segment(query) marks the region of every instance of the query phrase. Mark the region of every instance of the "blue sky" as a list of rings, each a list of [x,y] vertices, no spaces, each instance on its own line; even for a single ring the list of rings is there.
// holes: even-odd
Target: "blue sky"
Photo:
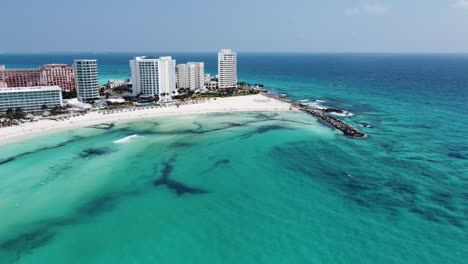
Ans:
[[[80,52],[159,51],[213,51],[226,47],[241,51],[342,52],[468,52],[468,0],[377,0],[373,1],[345,0],[237,0],[228,1],[216,0],[43,0],[6,0],[0,5],[2,26],[0,38],[0,52]]]

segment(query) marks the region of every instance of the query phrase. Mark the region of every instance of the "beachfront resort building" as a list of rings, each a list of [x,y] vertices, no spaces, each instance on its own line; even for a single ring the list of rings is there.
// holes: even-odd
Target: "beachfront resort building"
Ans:
[[[162,57],[158,58],[150,57],[135,57],[130,63],[132,78],[133,96],[141,95],[158,97],[163,101],[171,100],[172,96],[176,95],[176,61],[171,58],[173,57]]]
[[[74,63],[76,75],[76,80],[77,96],[79,100],[83,102],[83,101],[94,100],[99,98],[99,84],[98,75],[97,60],[82,59],[80,60],[75,60]]]
[[[0,82],[5,82],[7,86],[11,88],[18,87],[47,86],[58,86],[62,88],[62,91],[69,92],[74,91],[76,88],[74,67],[69,66],[65,64],[45,64],[41,68],[27,69],[8,69],[4,66],[0,64]]]
[[[219,74],[218,87],[221,88],[235,88],[237,85],[237,53],[229,49],[222,49],[218,54],[218,76]]]
[[[22,87],[4,88],[0,88],[0,112],[5,112],[9,109],[21,108],[23,112],[30,113],[35,113],[44,111],[43,108],[44,105],[50,108],[57,106],[62,106],[63,102],[62,101],[61,87],[57,86],[37,86],[35,87]]]
[[[63,90],[61,91],[70,92],[75,91],[76,87],[75,72],[75,68],[66,64],[45,64],[40,70],[40,86],[58,86]]]
[[[178,89],[184,88],[190,88],[190,87],[195,85],[194,81],[193,79],[191,84],[190,79],[190,75],[192,74],[194,74],[189,72],[188,65],[186,64],[178,64],[177,67],[177,81],[176,85]]]
[[[204,63],[202,62],[187,62],[189,63],[177,65],[177,87],[187,89],[194,91],[205,88]]]
[[[107,85],[108,87],[112,89],[112,88],[121,87],[129,87],[127,86],[131,85],[131,81],[127,79],[128,80],[108,80]]]

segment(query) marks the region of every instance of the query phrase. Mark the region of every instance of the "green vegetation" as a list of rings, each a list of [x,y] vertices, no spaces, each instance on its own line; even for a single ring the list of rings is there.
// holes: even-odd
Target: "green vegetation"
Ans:
[[[50,110],[51,115],[57,115],[64,114],[68,113],[68,110],[65,108],[58,105],[54,107]]]
[[[126,86],[128,85],[123,85],[116,87],[112,88],[112,92],[115,94],[120,95],[124,94],[128,92],[131,92],[131,89]]]
[[[7,118],[12,120],[13,119],[19,120],[20,119],[24,119],[25,115],[26,115],[20,107],[18,107],[14,109],[14,112],[10,107],[6,112],[6,116]]]
[[[74,91],[70,92],[68,92],[62,91],[62,98],[65,99],[70,99],[75,98],[77,97],[77,93],[75,89]]]
[[[243,95],[258,94],[260,91],[253,88],[250,84],[243,82],[239,82],[236,88],[225,88],[221,89],[219,88],[210,90],[209,93],[206,93],[200,95],[203,97],[226,97]]]
[[[193,97],[195,93],[191,90],[187,88],[180,88],[178,91],[178,95],[174,96],[174,99],[180,100],[184,100],[189,99]]]

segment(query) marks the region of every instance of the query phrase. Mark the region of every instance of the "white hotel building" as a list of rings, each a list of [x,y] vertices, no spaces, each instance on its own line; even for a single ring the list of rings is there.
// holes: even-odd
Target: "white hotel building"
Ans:
[[[176,61],[169,57],[151,58],[153,57],[135,57],[130,63],[132,78],[133,95],[135,96],[139,95],[154,96],[158,96],[162,100],[166,101],[171,99],[171,98],[176,92]]]
[[[99,84],[98,75],[97,60],[75,60],[74,63],[75,67],[76,81],[77,85],[76,86],[78,99],[81,101],[93,100],[99,98]]]
[[[177,65],[177,86],[179,89],[182,88],[189,89],[193,91],[205,88],[204,62],[189,62],[186,64],[181,64]]]
[[[218,84],[219,88],[233,88],[237,87],[237,53],[229,49],[222,49],[218,54],[218,73],[219,77]]]
[[[25,112],[29,113],[33,113],[42,112],[42,106],[45,105],[49,108],[57,106],[62,106],[63,104],[61,91],[62,91],[61,87],[57,86],[39,86],[37,87],[28,87],[6,88],[0,88],[0,112],[6,112],[6,110],[10,108],[14,110],[14,109],[19,107]]]

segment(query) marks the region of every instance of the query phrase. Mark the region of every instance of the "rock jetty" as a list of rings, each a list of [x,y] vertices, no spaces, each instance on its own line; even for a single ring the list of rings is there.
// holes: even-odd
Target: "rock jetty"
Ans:
[[[323,121],[337,129],[343,132],[344,135],[354,138],[363,138],[367,136],[365,133],[361,132],[355,128],[337,118],[331,116],[326,113],[333,112],[337,112],[339,113],[344,111],[337,109],[324,109],[314,108],[304,104],[298,102],[289,98],[267,93],[261,93],[268,97],[285,102],[290,103],[292,107],[297,108],[302,111],[310,114],[319,118]]]
[[[355,138],[362,138],[366,136],[366,134],[361,132],[350,125],[334,117],[327,115],[325,111],[320,109],[316,109],[309,107],[303,107],[299,109],[317,117],[341,131],[347,136]]]

